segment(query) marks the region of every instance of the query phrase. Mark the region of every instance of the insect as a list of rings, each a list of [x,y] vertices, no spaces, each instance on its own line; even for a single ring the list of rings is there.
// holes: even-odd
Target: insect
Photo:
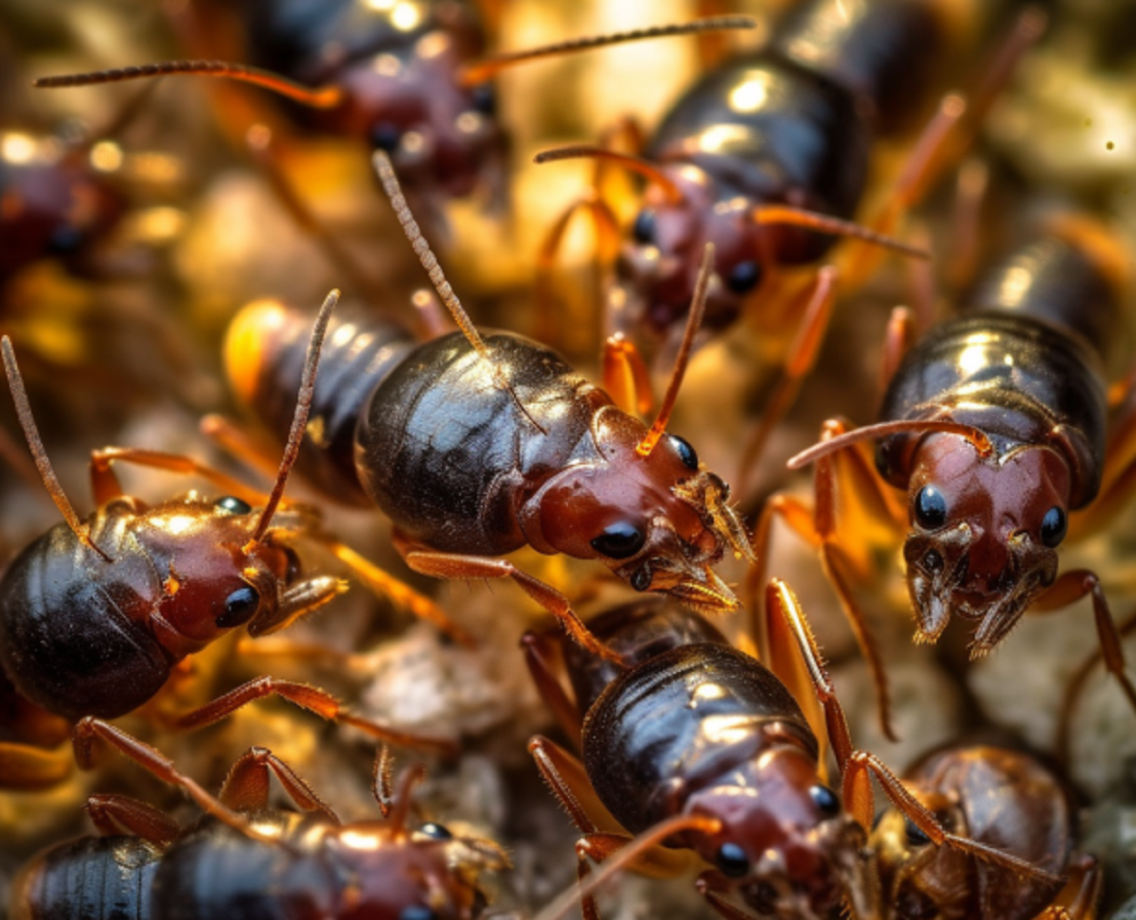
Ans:
[[[130,916],[158,920],[196,920],[259,916],[318,916],[335,920],[365,917],[386,920],[477,920],[487,903],[478,883],[482,874],[510,866],[505,852],[489,839],[457,836],[433,821],[412,829],[409,823],[412,790],[423,771],[408,770],[392,794],[385,765],[376,762],[374,793],[385,820],[343,823],[291,767],[266,749],[253,747],[234,764],[213,807],[215,813],[231,812],[248,821],[242,828],[208,818],[183,829],[161,811],[124,795],[93,796],[87,808],[102,837],[86,837],[50,848],[24,867],[12,887],[10,916],[36,920],[41,918]],[[300,811],[269,809],[270,774],[276,777]]]
[[[844,904],[858,917],[878,916],[877,890],[865,844],[873,816],[870,775],[875,777],[897,808],[936,844],[999,862],[1029,876],[1053,881],[1055,876],[995,847],[948,832],[874,755],[853,750],[844,715],[797,600],[787,585],[774,579],[765,593],[771,616],[771,657],[777,673],[733,647],[709,624],[680,609],[661,605],[614,611],[593,621],[592,628],[625,656],[622,667],[600,662],[567,644],[561,651],[575,694],[574,704],[554,674],[556,650],[545,637],[526,635],[523,649],[538,687],[571,734],[581,738],[582,762],[546,738],[536,736],[528,746],[544,779],[584,835],[577,844],[580,878],[587,893],[618,868],[650,865],[655,875],[669,864],[656,846],[693,850],[709,867],[697,879],[699,890],[727,920],[748,916],[733,900],[758,914],[819,919]],[[842,775],[843,799],[826,785],[821,746],[812,726],[825,726]],[[596,920],[591,894],[585,896],[584,917]],[[604,861],[602,873],[592,874],[589,861]]]
[[[672,350],[684,323],[702,249],[710,241],[717,251],[703,328],[719,332],[734,323],[749,304],[762,330],[762,349],[782,356],[782,381],[740,465],[749,470],[771,427],[790,405],[823,340],[838,287],[856,283],[872,260],[858,248],[842,267],[825,266],[807,288],[792,270],[826,258],[836,236],[849,236],[921,258],[929,254],[885,235],[897,217],[931,182],[963,128],[978,119],[1010,67],[1001,61],[969,109],[961,96],[948,96],[926,129],[881,216],[868,227],[851,222],[864,197],[877,139],[893,132],[923,108],[950,30],[939,3],[812,0],[797,4],[760,51],[731,58],[704,74],[671,108],[638,157],[597,147],[567,147],[538,154],[536,163],[586,155],[621,165],[647,178],[641,206],[619,246],[607,304],[613,366],[653,364]],[[1039,34],[1041,16],[1035,12],[1023,19],[1001,56],[1011,60]],[[598,189],[584,199],[593,217],[604,213],[602,231],[619,223]]]
[[[1084,218],[1055,219],[1049,231],[1019,248],[991,271],[963,312],[933,328],[903,355],[914,325],[904,309],[894,313],[885,350],[885,373],[890,379],[878,424],[850,430],[839,419],[826,422],[821,443],[789,460],[793,469],[818,461],[816,508],[783,495],[769,501],[754,532],[755,552],[763,554],[772,518],[779,515],[821,549],[823,563],[875,666],[878,686],[883,689],[883,671],[850,587],[857,577],[858,549],[840,537],[836,507],[884,533],[902,535],[907,584],[915,614],[917,642],[936,642],[953,615],[975,624],[970,657],[983,656],[1005,638],[1026,611],[1056,609],[1090,596],[1100,642],[1110,672],[1136,708],[1136,690],[1125,673],[1123,652],[1109,606],[1096,573],[1080,568],[1059,575],[1057,550],[1069,531],[1069,513],[1080,510],[1082,533],[1102,525],[1129,496],[1131,424],[1118,418],[1107,451],[1108,405],[1100,361],[1119,318],[1117,294],[1125,259],[1103,229]],[[861,486],[857,496],[838,489],[849,476]],[[895,501],[889,486],[906,492],[906,509]],[[866,444],[877,441],[874,475]]]
[[[241,34],[250,65],[211,60],[171,61],[96,73],[39,79],[36,87],[57,87],[177,74],[200,74],[251,83],[276,92],[299,104],[292,108],[306,126],[354,139],[389,153],[419,211],[440,228],[443,202],[485,190],[491,200],[503,198],[508,139],[497,117],[496,95],[491,79],[498,70],[522,61],[634,40],[724,28],[753,28],[753,20],[746,17],[717,17],[698,22],[574,40],[478,61],[484,45],[483,30],[472,4],[431,0],[363,5],[352,0],[330,0],[315,7],[303,0],[245,0],[237,4],[195,3],[200,21],[187,30],[208,37],[203,46],[211,55],[224,35],[236,50],[242,46]]]
[[[293,545],[301,536],[319,539],[350,564],[352,554],[337,552],[336,540],[320,535],[310,511],[278,507],[308,414],[320,346],[338,291],[326,299],[309,342],[292,430],[268,499],[238,482],[187,457],[146,450],[111,448],[91,452],[90,470],[97,511],[81,522],[54,475],[36,430],[10,341],[2,339],[3,361],[18,414],[43,481],[66,520],[23,549],[0,579],[0,666],[16,693],[45,712],[78,723],[73,737],[80,763],[86,736],[104,737],[129,756],[143,756],[126,734],[100,721],[139,710],[182,670],[179,663],[241,626],[253,637],[274,632],[333,599],[345,586],[336,576],[303,576],[301,558]],[[190,712],[160,718],[184,730],[212,724],[252,701],[275,694],[328,719],[345,722],[397,743],[414,743],[414,739],[350,714],[328,693],[313,687],[262,676]],[[204,477],[229,493],[212,503],[194,494],[152,506],[122,492],[112,465],[124,461]],[[47,759],[39,748],[18,742],[0,743],[0,787],[34,788],[55,784],[71,766]],[[420,738],[424,746],[448,751],[453,745]],[[367,578],[365,563],[356,569]]]
[[[615,407],[609,396],[570,368],[556,353],[534,342],[505,332],[481,336],[473,327],[414,222],[385,153],[375,153],[376,168],[412,245],[461,330],[415,347],[390,345],[388,334],[348,324],[334,332],[327,388],[317,390],[313,412],[323,464],[352,494],[363,493],[390,517],[396,528],[396,546],[413,570],[441,578],[510,578],[563,622],[574,638],[604,655],[561,593],[496,556],[528,545],[540,552],[600,560],[636,590],[665,592],[702,611],[725,612],[738,608],[734,593],[711,569],[729,547],[739,558],[750,553],[744,528],[727,501],[729,488],[715,475],[702,469],[692,446],[664,430],[685,368],[685,355],[677,362],[668,396],[652,428]],[[295,367],[295,318],[279,307],[259,308],[234,322],[227,349],[230,370],[245,404],[262,411],[273,427],[273,395]]]
[[[1017,875],[951,848],[930,846],[930,838],[893,808],[880,815],[870,837],[891,919],[904,920],[927,917],[969,917],[978,920],[1025,920],[1063,916],[1075,920],[1091,916],[1100,886],[1100,874],[1092,857],[1071,860],[1076,810],[1065,785],[1043,764],[1027,753],[989,745],[953,746],[930,754],[905,773],[905,786],[953,832],[1012,853],[1053,874],[1073,872],[1063,892],[1062,880]]]

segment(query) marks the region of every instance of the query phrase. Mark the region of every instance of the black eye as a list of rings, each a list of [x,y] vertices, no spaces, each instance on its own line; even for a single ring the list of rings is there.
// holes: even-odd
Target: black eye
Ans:
[[[905,830],[907,841],[910,846],[923,846],[931,843],[930,837],[909,818],[905,820]]]
[[[749,861],[743,848],[735,843],[727,842],[722,844],[717,854],[716,861],[718,867],[727,877],[736,878],[745,876],[749,870]]]
[[[439,840],[448,840],[453,838],[452,833],[445,827],[433,822],[428,822],[421,827],[421,833]]]
[[[497,106],[497,100],[494,88],[491,83],[483,83],[472,88],[471,99],[474,109],[483,114],[489,116],[496,114]]]
[[[630,581],[631,587],[635,590],[641,592],[648,590],[651,584],[652,576],[649,566],[644,565],[635,572]]]
[[[826,786],[817,784],[811,787],[809,791],[814,803],[822,813],[830,816],[834,816],[840,813],[840,803],[838,798],[832,790]]]
[[[48,241],[48,248],[51,253],[57,255],[67,255],[75,253],[83,244],[83,232],[75,226],[70,224],[64,224],[55,229]]]
[[[632,235],[638,243],[646,245],[654,243],[657,229],[657,220],[656,213],[650,209],[645,209],[640,211],[635,220],[632,229]]]
[[[226,599],[226,611],[216,618],[215,622],[218,628],[230,628],[245,624],[256,612],[259,605],[259,595],[255,589],[247,585],[233,591]]]
[[[1067,531],[1067,518],[1062,508],[1055,506],[1047,511],[1042,522],[1040,534],[1043,544],[1048,547],[1055,548],[1063,541]]]
[[[237,515],[246,515],[252,512],[251,506],[239,498],[232,496],[226,496],[219,499],[215,502],[215,507],[221,510]]]
[[[758,263],[752,260],[746,260],[739,263],[734,267],[725,280],[728,288],[735,293],[744,294],[756,287],[762,276],[762,271]]]
[[[399,915],[399,920],[437,920],[437,915],[434,910],[424,905],[409,905],[403,908]]]
[[[590,545],[600,554],[615,559],[622,559],[632,556],[641,549],[645,541],[645,536],[643,532],[632,524],[625,522],[619,522],[605,528],[601,535],[590,541]]]
[[[941,527],[945,524],[947,516],[947,505],[944,497],[934,486],[926,485],[917,493],[914,504],[914,512],[917,523],[924,529],[932,530]]]
[[[678,453],[680,458],[685,465],[692,470],[698,471],[698,458],[696,453],[692,446],[685,440],[675,435],[669,435],[670,441]]]
[[[399,146],[403,132],[395,125],[389,122],[380,122],[371,131],[371,142],[373,147],[392,154]]]

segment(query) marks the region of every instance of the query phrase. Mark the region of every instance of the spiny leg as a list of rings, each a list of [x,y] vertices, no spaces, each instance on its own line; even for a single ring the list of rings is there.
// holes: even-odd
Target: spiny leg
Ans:
[[[290,766],[266,748],[253,746],[235,762],[226,777],[219,794],[219,800],[235,811],[247,814],[254,814],[268,807],[270,785],[269,781],[270,775],[275,775],[289,797],[296,806],[305,811],[320,811],[332,822],[338,824],[339,820],[336,814]]]
[[[128,834],[140,837],[155,846],[164,849],[174,842],[180,832],[180,828],[176,822],[163,812],[146,803],[128,796],[113,794],[97,794],[89,797],[86,804],[87,811],[98,832],[104,836]]]
[[[526,632],[522,638],[521,645],[526,664],[541,697],[553,712],[562,729],[579,745],[581,740],[582,716],[578,707],[569,697],[557,676],[557,665],[562,657],[553,636],[545,633]]]

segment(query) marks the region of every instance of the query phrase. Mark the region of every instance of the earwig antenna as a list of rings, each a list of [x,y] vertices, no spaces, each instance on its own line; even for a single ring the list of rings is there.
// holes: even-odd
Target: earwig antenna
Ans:
[[[609,160],[629,170],[644,176],[661,187],[672,205],[682,201],[684,196],[681,190],[658,166],[643,158],[589,145],[570,145],[540,152],[534,156],[533,162],[538,165],[559,160],[588,157]]]
[[[522,404],[514,389],[501,372],[490,351],[447,280],[439,263],[422,233],[406,201],[389,157],[384,150],[375,150],[372,159],[374,168],[399,222],[435,289],[461,331],[481,358],[491,362],[497,382],[507,390],[521,413],[543,434],[548,434]]]
[[[388,745],[384,743],[377,749],[372,771],[372,794],[384,818],[390,818],[394,804],[393,787],[393,755]]]
[[[460,86],[468,87],[483,83],[501,70],[515,64],[539,58],[590,50],[611,45],[649,39],[677,36],[716,30],[753,29],[758,24],[754,18],[745,16],[718,16],[704,18],[688,23],[649,27],[604,35],[572,39],[550,45],[504,54],[463,66],[458,72],[457,80]]]
[[[332,312],[340,296],[339,290],[332,290],[325,298],[315,322],[307,350],[296,407],[291,428],[274,485],[246,548],[260,542],[282,497],[290,471],[297,458],[306,429],[314,393],[316,377],[322,346]]]
[[[981,431],[971,426],[944,420],[931,419],[921,420],[915,419],[885,422],[857,428],[836,437],[822,441],[790,458],[787,462],[788,469],[799,469],[819,459],[859,442],[881,438],[900,433],[935,432],[958,434],[972,443],[981,456],[988,456],[994,449],[987,436]]]
[[[33,87],[44,89],[65,88],[176,75],[189,75],[225,78],[260,86],[301,104],[320,109],[332,108],[341,103],[343,94],[338,86],[329,86],[313,88],[292,81],[278,74],[258,68],[230,62],[203,60],[176,60],[87,73],[44,77],[33,81]]]
[[[834,235],[853,237],[882,246],[915,258],[930,259],[930,253],[925,249],[907,244],[862,225],[823,214],[785,205],[763,205],[753,209],[752,216],[756,223],[801,226]]]
[[[5,334],[0,341],[0,350],[10,390],[20,423],[36,466],[44,485],[66,522],[79,539],[108,562],[114,561],[91,540],[89,527],[81,522],[65,493],[53,469],[39,434],[9,337]]]
[[[713,243],[708,242],[705,246],[690,310],[683,336],[667,390],[654,423],[636,449],[638,455],[645,458],[651,453],[668,424],[688,362],[693,342],[705,311],[710,278],[712,273],[715,250]]]

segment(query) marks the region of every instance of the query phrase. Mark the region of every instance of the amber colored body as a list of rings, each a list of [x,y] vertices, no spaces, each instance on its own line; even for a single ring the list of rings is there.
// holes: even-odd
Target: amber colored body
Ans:
[[[618,409],[604,391],[590,383],[552,350],[516,335],[497,333],[484,336],[492,360],[482,357],[461,333],[452,333],[410,349],[375,321],[333,320],[324,366],[330,369],[317,386],[310,428],[323,433],[303,449],[321,455],[322,472],[335,469],[343,483],[332,493],[349,500],[365,493],[411,542],[434,551],[480,557],[498,555],[529,545],[543,553],[600,559],[638,590],[666,591],[691,604],[729,610],[737,601],[710,569],[741,536],[719,477],[700,469],[692,448],[674,436],[664,437],[648,457],[635,450],[647,431],[645,424]],[[227,348],[228,371],[243,399],[278,433],[284,421],[270,394],[294,386],[288,379],[306,316],[275,305],[258,304],[234,321]],[[619,535],[634,531],[626,543],[606,553],[604,541],[613,528]],[[347,433],[356,414],[350,471]],[[358,371],[348,374],[332,367],[342,360]]]
[[[1107,278],[1083,247],[1050,235],[1018,250],[988,276],[968,311],[937,326],[907,353],[885,394],[882,420],[931,419],[971,425],[989,439],[992,451],[983,457],[966,438],[948,432],[898,433],[882,440],[876,458],[882,477],[911,494],[913,528],[905,544],[909,585],[922,632],[932,639],[940,633],[950,613],[981,621],[974,639],[977,649],[990,649],[1008,632],[1031,601],[1057,578],[1056,545],[1064,535],[1065,512],[1088,505],[1099,491],[1104,463],[1107,405],[1101,365],[1108,330],[1115,327],[1117,304]],[[937,490],[944,504],[941,520],[921,521],[917,506],[928,488]],[[1047,517],[1062,524],[1055,534],[1045,532]]]
[[[339,104],[325,111],[290,105],[290,112],[304,125],[356,139],[388,151],[408,189],[428,196],[465,197],[486,184],[500,184],[506,140],[496,119],[491,85],[465,86],[458,80],[458,68],[483,53],[484,38],[474,5],[454,0],[437,0],[405,6],[360,3],[355,0],[254,0],[219,4],[198,2],[211,25],[217,16],[235,18],[243,39],[245,61],[312,87],[334,85],[343,93]]]
[[[1021,857],[1057,875],[1066,871],[1073,840],[1074,807],[1063,784],[1045,767],[1029,754],[997,747],[980,745],[948,748],[928,756],[906,773],[905,784],[954,832]],[[943,920],[1031,920],[1054,901],[1062,883],[1019,876],[958,851],[909,839],[903,816],[892,809],[881,817],[871,837],[891,918],[902,920],[933,917]]]
[[[868,159],[875,137],[909,115],[925,94],[928,74],[943,42],[942,25],[932,3],[909,0],[814,0],[798,5],[761,51],[728,61],[707,73],[674,105],[647,145],[646,155],[680,191],[683,199],[674,202],[657,183],[650,186],[632,239],[624,244],[619,267],[620,303],[614,310],[618,321],[630,335],[640,323],[656,337],[682,327],[697,270],[697,257],[707,240],[715,242],[717,286],[712,289],[704,326],[720,329],[736,320],[748,295],[759,286],[766,265],[803,265],[822,257],[834,239],[800,227],[757,224],[752,211],[760,205],[784,204],[849,219],[858,207],[867,179]]]
[[[817,915],[838,906],[859,877],[863,832],[818,778],[818,743],[792,694],[763,664],[731,647],[710,623],[673,605],[645,604],[611,611],[589,624],[596,634],[625,656],[630,667],[617,674],[615,667],[565,643],[563,652],[580,706],[590,701],[582,732],[583,762],[597,795],[614,817],[633,835],[680,813],[721,818],[721,832],[711,835],[687,831],[669,845],[694,848],[708,863],[721,867],[720,883],[738,893],[750,907],[765,914],[795,903]],[[723,855],[741,851],[745,868],[723,865]]]
[[[441,920],[474,920],[486,903],[476,884],[476,875],[449,866],[452,843],[447,837],[415,833],[392,834],[382,822],[331,823],[325,816],[270,811],[257,814],[251,821],[255,830],[278,837],[278,844],[253,839],[222,823],[209,819],[184,832],[164,851],[136,837],[85,838],[44,852],[23,870],[12,889],[13,920],[58,920],[63,917],[90,920],[241,920],[252,916],[269,920],[398,920],[403,915]],[[446,835],[445,830],[434,825],[436,835]]]

